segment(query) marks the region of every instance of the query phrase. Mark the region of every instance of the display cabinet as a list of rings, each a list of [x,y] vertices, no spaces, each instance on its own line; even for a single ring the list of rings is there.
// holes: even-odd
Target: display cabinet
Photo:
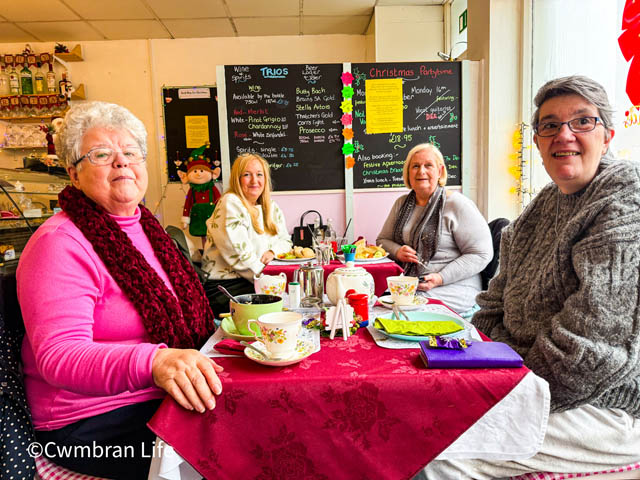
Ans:
[[[58,210],[58,193],[70,183],[67,176],[0,168],[0,258],[1,268],[14,268],[29,238],[39,226]]]

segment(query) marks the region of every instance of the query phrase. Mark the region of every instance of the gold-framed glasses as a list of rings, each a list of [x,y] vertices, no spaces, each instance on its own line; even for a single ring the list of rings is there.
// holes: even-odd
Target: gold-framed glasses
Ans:
[[[138,164],[143,163],[146,159],[139,147],[128,147],[122,150],[115,150],[108,148],[99,147],[91,150],[74,162],[73,166],[75,166],[86,158],[94,165],[101,166],[111,165],[115,160],[118,154],[122,154],[127,160],[129,164]]]
[[[551,121],[538,124],[535,129],[538,136],[543,137],[549,137],[557,135],[561,131],[562,125],[566,124],[571,131],[575,133],[585,133],[594,130],[598,123],[602,123],[601,119],[596,116],[588,116],[586,117],[580,117],[564,122]]]

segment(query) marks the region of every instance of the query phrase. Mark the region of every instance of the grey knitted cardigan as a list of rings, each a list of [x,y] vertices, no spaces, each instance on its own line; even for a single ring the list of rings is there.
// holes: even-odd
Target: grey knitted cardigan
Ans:
[[[640,164],[602,159],[596,176],[588,186],[575,194],[563,195],[554,183],[545,187],[519,217],[502,232],[499,273],[491,282],[488,289],[476,297],[481,309],[473,318],[474,325],[495,340],[508,343],[523,356],[526,367],[549,382],[551,394],[551,412],[558,412],[588,404],[598,407],[619,408],[640,419]]]

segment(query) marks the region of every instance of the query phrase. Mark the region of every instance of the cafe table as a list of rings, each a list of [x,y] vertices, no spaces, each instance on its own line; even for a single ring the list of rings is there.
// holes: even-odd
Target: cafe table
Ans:
[[[260,365],[244,357],[215,358],[226,369],[220,375],[224,387],[214,410],[201,414],[185,410],[168,396],[148,425],[165,444],[164,454],[153,458],[149,479],[191,480],[196,478],[227,479],[409,479],[433,459],[482,458],[517,460],[533,456],[542,443],[549,411],[549,392],[547,383],[526,368],[437,370],[425,368],[415,344],[407,348],[381,347],[368,329],[363,328],[346,340],[321,338],[321,350],[292,366],[274,368]],[[219,330],[202,349],[215,355],[210,347],[222,337]],[[436,301],[424,308],[443,313],[449,310]],[[385,310],[377,307],[370,312],[374,316]]]
[[[371,262],[362,261],[356,262],[354,266],[363,268],[373,276],[375,287],[375,296],[381,296],[387,289],[387,277],[403,274],[403,269],[398,264],[387,258]],[[296,263],[282,261],[276,259],[271,262],[264,268],[263,273],[267,275],[277,275],[284,271],[287,277],[287,282],[293,281],[293,275],[296,269],[300,267],[305,261],[301,261]],[[347,266],[339,260],[332,260],[329,265],[323,265],[325,285],[328,275],[338,268]]]

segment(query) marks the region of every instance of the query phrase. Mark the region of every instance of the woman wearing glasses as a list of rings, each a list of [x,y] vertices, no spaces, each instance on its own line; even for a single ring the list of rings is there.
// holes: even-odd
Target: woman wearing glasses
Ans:
[[[526,366],[549,383],[551,412],[544,442],[536,455],[524,460],[505,462],[478,460],[433,462],[426,469],[429,478],[484,478],[508,477],[534,471],[573,472],[595,472],[640,461],[640,167],[637,162],[615,161],[609,153],[610,142],[613,137],[612,110],[603,87],[589,78],[573,76],[550,81],[541,88],[535,98],[534,139],[552,182],[542,190],[520,216],[503,231],[500,255],[500,271],[487,290],[477,297],[481,309],[473,318],[474,325],[494,340],[509,343],[523,358]]]
[[[18,295],[26,329],[22,352],[25,388],[39,443],[51,446],[43,452],[55,463],[82,473],[110,478],[147,478],[154,435],[145,426],[167,392],[186,409],[202,412],[215,406],[214,394],[221,394],[220,367],[197,351],[214,329],[213,316],[196,274],[148,209],[140,204],[148,185],[146,133],[143,123],[122,106],[100,102],[89,102],[73,107],[66,116],[57,139],[56,150],[67,168],[72,184],[58,195],[63,212],[49,219],[32,235],[21,257],[17,273]],[[87,447],[83,454],[63,455],[61,447]],[[95,446],[128,453],[117,457],[99,454]]]

